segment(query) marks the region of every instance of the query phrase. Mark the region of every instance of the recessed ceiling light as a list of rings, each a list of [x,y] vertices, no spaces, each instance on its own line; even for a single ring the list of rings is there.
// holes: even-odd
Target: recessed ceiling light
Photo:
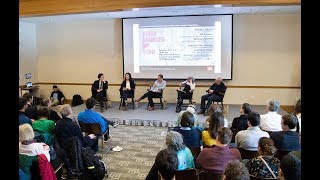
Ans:
[[[132,11],[139,11],[141,9],[139,8],[132,8]]]
[[[223,6],[221,4],[217,4],[212,6],[216,7],[214,8],[221,7]]]

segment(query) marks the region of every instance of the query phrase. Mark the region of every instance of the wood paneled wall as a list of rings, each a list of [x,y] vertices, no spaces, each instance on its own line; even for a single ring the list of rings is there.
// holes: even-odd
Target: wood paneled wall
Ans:
[[[220,4],[225,5],[244,6],[253,6],[270,5],[274,6],[279,5],[297,5],[301,4],[301,0],[19,0],[19,16],[21,17],[42,16],[47,15],[70,14],[78,13],[101,12],[120,11],[135,8],[155,7],[176,6],[201,5],[207,5]]]

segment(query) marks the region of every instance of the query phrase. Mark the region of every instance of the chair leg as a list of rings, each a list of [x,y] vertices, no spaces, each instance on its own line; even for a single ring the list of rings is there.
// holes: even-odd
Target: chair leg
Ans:
[[[134,97],[132,97],[132,104],[134,110],[135,108]]]
[[[163,102],[162,103],[162,98],[160,98],[161,108],[162,109],[164,109]]]
[[[123,99],[121,98],[120,98],[119,111],[121,107],[123,102],[122,103]]]
[[[221,102],[222,108],[220,109],[224,110],[224,105],[222,101]]]

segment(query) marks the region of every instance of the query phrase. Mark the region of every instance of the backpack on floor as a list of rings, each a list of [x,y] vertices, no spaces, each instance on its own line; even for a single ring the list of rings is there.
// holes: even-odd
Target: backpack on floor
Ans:
[[[103,180],[107,171],[105,163],[102,161],[100,159],[97,155],[90,147],[85,147],[87,148],[82,148],[82,153],[83,161],[85,169],[85,173],[86,179],[95,180]]]
[[[73,94],[72,105],[73,106],[77,106],[83,104],[83,102],[82,98],[79,94],[75,94],[74,96]]]

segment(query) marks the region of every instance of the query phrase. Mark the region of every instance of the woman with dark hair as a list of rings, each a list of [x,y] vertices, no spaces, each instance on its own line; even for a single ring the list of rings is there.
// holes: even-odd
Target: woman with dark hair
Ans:
[[[208,129],[203,131],[202,134],[202,139],[204,148],[205,147],[212,147],[212,146],[217,144],[216,139],[218,134],[218,130],[220,127],[224,127],[224,115],[220,112],[214,112],[209,115],[209,127]]]
[[[125,74],[124,79],[119,90],[120,91],[120,95],[123,99],[123,101],[122,106],[124,111],[126,110],[127,102],[127,98],[130,98],[134,96],[135,84],[135,83],[132,78],[131,74],[128,72],[126,73]]]
[[[293,116],[294,115],[297,117],[298,121],[296,129],[296,133],[297,131],[300,135],[301,131],[301,99],[299,99],[296,104],[294,108]]]
[[[273,156],[275,155],[277,150],[276,149],[274,145],[274,143],[272,139],[266,137],[262,137],[259,139],[258,146],[258,150],[259,156],[250,160],[246,163],[246,167],[248,168],[249,172],[250,175],[255,177],[258,178],[278,178],[279,176],[278,168],[280,164],[280,160]]]

